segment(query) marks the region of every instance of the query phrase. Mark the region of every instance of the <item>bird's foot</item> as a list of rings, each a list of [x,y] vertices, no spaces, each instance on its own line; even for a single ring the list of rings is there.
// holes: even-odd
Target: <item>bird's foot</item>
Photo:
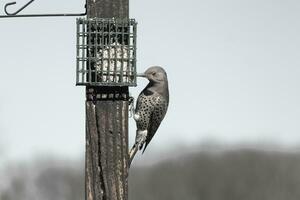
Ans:
[[[129,117],[130,119],[133,115],[134,117],[134,97],[130,96],[129,99]]]
[[[140,115],[138,113],[134,113],[133,117],[136,122],[140,120]]]

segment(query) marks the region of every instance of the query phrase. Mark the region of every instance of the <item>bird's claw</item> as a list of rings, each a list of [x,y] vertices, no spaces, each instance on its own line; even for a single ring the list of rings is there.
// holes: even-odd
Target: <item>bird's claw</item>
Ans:
[[[130,96],[128,102],[129,100],[129,118],[131,118],[134,114],[134,97]]]

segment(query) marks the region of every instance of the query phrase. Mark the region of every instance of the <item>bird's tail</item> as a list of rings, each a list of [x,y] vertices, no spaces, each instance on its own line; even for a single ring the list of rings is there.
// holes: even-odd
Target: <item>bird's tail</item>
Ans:
[[[133,159],[137,152],[137,151],[142,149],[145,143],[147,135],[147,130],[141,131],[142,130],[137,130],[136,134],[136,138],[135,143],[131,149],[129,153],[129,166],[130,166]]]
[[[129,168],[131,164],[134,157],[139,149],[139,148],[137,144],[134,144],[129,153],[129,162],[128,160],[129,164]]]

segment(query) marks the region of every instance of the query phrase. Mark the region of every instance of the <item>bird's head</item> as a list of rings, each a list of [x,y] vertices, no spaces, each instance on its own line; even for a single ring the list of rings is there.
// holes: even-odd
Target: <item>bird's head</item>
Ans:
[[[156,66],[155,66],[148,68],[144,73],[138,74],[136,75],[139,77],[143,77],[147,78],[150,82],[155,83],[163,83],[167,82],[167,75],[165,71],[162,67]]]

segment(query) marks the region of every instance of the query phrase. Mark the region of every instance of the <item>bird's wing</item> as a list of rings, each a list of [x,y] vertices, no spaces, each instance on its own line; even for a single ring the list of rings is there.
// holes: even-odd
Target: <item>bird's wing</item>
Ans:
[[[147,136],[145,144],[143,151],[144,152],[146,148],[152,139],[157,130],[166,114],[168,106],[168,102],[161,96],[160,95],[156,95],[151,98],[155,98],[153,102],[155,102],[154,108],[152,113],[151,113]]]

